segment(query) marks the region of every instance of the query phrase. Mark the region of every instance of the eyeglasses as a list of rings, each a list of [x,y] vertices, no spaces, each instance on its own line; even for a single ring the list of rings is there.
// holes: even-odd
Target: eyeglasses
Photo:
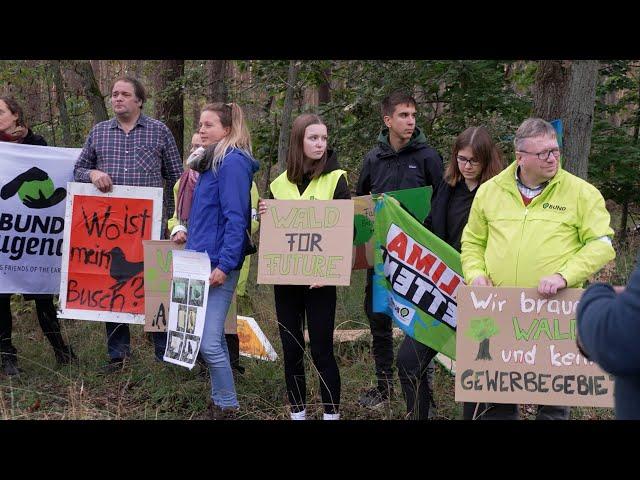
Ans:
[[[463,156],[457,154],[456,158],[458,163],[467,166],[464,164],[468,163],[473,167],[479,165],[481,161],[474,159],[469,159]]]
[[[518,152],[532,155],[536,155],[539,160],[544,161],[548,159],[551,154],[553,154],[553,155],[556,159],[560,157],[561,153],[560,149],[559,148],[555,148],[553,149],[537,153],[530,152],[524,151],[518,151]]]

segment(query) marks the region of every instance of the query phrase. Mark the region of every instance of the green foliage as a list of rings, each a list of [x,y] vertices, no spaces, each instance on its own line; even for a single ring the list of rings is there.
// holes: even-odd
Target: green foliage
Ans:
[[[466,336],[476,341],[480,342],[493,336],[499,333],[499,330],[493,318],[489,317],[483,317],[470,320],[469,326],[465,332],[465,336]]]
[[[637,65],[630,61],[612,61],[603,64],[598,92],[592,138],[592,148],[589,161],[589,177],[600,190],[605,198],[614,200],[618,203],[637,202],[640,198],[640,164],[640,144],[638,140],[639,115],[640,103],[638,96],[640,85],[640,76]],[[619,127],[614,120],[614,115],[618,119]]]

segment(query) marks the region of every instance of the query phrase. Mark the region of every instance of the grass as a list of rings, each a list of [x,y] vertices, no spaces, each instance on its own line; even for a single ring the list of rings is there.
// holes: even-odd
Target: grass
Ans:
[[[104,324],[98,322],[61,320],[63,333],[79,356],[79,364],[61,367],[56,365],[53,353],[37,322],[33,302],[25,302],[20,295],[14,295],[12,302],[14,318],[13,342],[17,349],[21,375],[17,378],[0,377],[0,419],[205,419],[209,398],[209,379],[199,374],[197,365],[192,371],[171,364],[154,362],[152,345],[140,326],[131,326],[131,347],[133,354],[131,365],[121,372],[107,376],[100,375],[100,368],[107,360]],[[269,362],[241,357],[241,363],[246,369],[245,375],[236,377],[236,387],[241,407],[241,418],[259,420],[282,420],[288,418],[281,349],[271,286],[255,285],[255,255],[248,289],[249,299],[239,299],[238,314],[255,317],[279,356],[277,361]],[[368,420],[404,419],[405,407],[397,377],[395,381],[396,395],[381,410],[368,410],[359,406],[357,400],[362,391],[376,384],[369,335],[354,342],[335,343],[335,352],[342,380],[341,419]],[[368,329],[368,322],[363,310],[365,271],[355,271],[352,276],[351,287],[338,287],[336,322],[337,329]],[[462,418],[462,404],[454,402],[454,377],[438,363],[434,380],[437,419],[445,420]],[[624,284],[633,268],[640,241],[640,236],[632,235],[624,248],[616,245],[617,259],[593,279]],[[318,378],[307,354],[307,380],[308,418],[321,419],[322,415]],[[593,420],[615,418],[611,409],[573,407],[571,419]],[[522,418],[532,418],[529,406],[522,407]],[[613,225],[617,225],[616,210],[612,209]],[[401,338],[394,339],[396,352]]]

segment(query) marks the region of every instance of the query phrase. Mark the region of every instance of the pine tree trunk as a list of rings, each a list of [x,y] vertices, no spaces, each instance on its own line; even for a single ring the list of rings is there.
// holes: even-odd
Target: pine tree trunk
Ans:
[[[590,60],[560,61],[538,61],[538,70],[536,74],[533,97],[534,105],[534,115],[549,121],[557,119],[561,119],[563,123],[564,137],[562,141],[564,162],[563,167],[570,172],[582,178],[587,178],[588,158],[590,149],[597,78],[599,62]]]
[[[184,96],[182,86],[182,78],[184,74],[184,60],[160,60],[158,67],[157,74],[155,77],[155,118],[165,123],[172,133],[181,156],[184,154],[184,104],[183,100]]]
[[[108,120],[108,115],[103,96],[98,85],[90,62],[86,60],[81,60],[73,62],[74,71],[79,75],[82,82],[83,91],[90,105],[94,119],[94,124],[97,123]]]
[[[323,72],[324,81],[319,85],[318,90],[318,101],[319,105],[321,105],[329,103],[331,99],[330,83],[331,73],[331,69],[327,68]]]
[[[64,83],[61,71],[60,60],[51,60],[50,64],[53,75],[53,79],[56,90],[56,101],[61,123],[63,138],[63,146],[69,147],[72,145],[70,123],[70,119],[68,114],[65,96]]]
[[[226,76],[228,61],[226,60],[208,60],[207,63],[208,85],[207,100],[210,102],[221,102],[225,103],[228,102],[228,92]]]
[[[622,206],[622,210],[620,222],[619,233],[619,240],[620,244],[624,244],[627,239],[627,220],[629,212],[629,199],[627,198],[624,202]]]
[[[291,124],[291,115],[293,107],[295,88],[298,72],[300,67],[299,62],[291,59],[288,71],[287,86],[281,121],[278,145],[278,169],[277,173],[280,174],[286,169],[286,156],[288,147]]]

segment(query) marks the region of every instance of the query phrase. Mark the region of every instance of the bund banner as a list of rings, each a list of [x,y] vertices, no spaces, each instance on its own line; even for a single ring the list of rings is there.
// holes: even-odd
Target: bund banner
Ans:
[[[0,142],[0,292],[43,294],[57,294],[60,286],[60,278],[65,209],[66,189],[67,182],[73,180],[73,168],[81,149],[37,146]]]

